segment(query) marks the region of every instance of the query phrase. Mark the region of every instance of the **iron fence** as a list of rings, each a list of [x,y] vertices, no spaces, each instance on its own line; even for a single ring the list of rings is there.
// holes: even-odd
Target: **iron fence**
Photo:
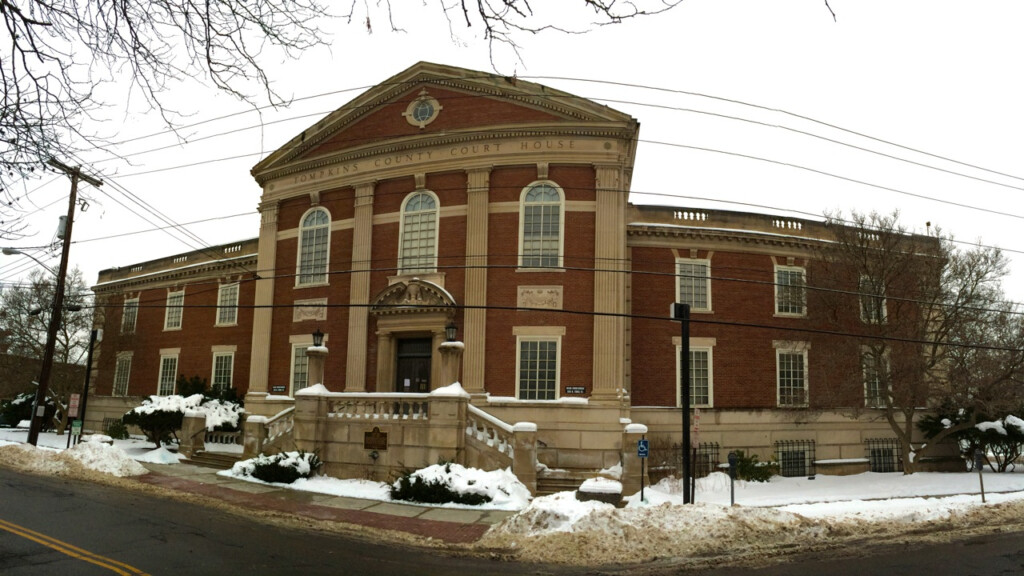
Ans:
[[[865,441],[865,447],[866,455],[869,461],[869,471],[874,472],[903,472],[903,463],[901,458],[898,440],[894,438],[874,438]]]
[[[721,462],[720,457],[720,445],[716,442],[706,442],[699,444],[691,461],[692,470],[691,475],[696,478],[705,477],[716,470]],[[674,460],[672,464],[679,475],[681,475],[682,467],[682,458],[681,445],[677,443],[672,445],[672,452]]]
[[[780,467],[780,475],[787,477],[812,476],[816,474],[815,463],[815,440],[785,440],[774,442],[775,455]]]

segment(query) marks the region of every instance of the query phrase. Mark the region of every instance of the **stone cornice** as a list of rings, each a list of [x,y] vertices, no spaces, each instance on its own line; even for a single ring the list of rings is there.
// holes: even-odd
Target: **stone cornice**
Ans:
[[[257,264],[257,254],[250,254],[234,259],[203,262],[174,269],[145,272],[130,277],[102,282],[92,287],[92,291],[98,295],[150,288],[156,288],[178,284],[185,280],[191,282],[199,278],[208,278],[213,279],[225,276],[253,276],[249,270],[255,269]]]
[[[764,232],[726,229],[673,226],[665,226],[654,224],[630,224],[627,228],[627,246],[668,246],[680,240],[691,242],[712,243],[718,245],[729,244],[794,249],[803,252],[819,249],[824,241],[819,239]]]

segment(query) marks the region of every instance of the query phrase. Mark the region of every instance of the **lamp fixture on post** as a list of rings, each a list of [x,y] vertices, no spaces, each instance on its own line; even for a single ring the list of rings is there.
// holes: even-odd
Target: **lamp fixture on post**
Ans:
[[[318,347],[322,346],[324,339],[324,335],[321,330],[317,327],[316,331],[312,333],[313,342],[313,346]]]
[[[451,342],[456,341],[457,335],[457,326],[452,318],[450,319],[445,327],[445,331],[446,341]]]

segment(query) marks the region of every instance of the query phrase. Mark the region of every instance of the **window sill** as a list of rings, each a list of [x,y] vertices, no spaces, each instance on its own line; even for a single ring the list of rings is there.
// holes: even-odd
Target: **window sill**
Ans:
[[[163,331],[166,332],[177,331],[181,331],[182,327],[178,326],[180,327],[164,327]]]
[[[237,321],[233,323],[215,323],[214,327],[237,327],[238,325]]]
[[[296,284],[293,289],[301,289],[323,287],[329,287],[329,282],[325,281],[324,282],[301,284]]]
[[[514,270],[518,273],[524,272],[525,273],[540,273],[549,272],[562,273],[566,272],[566,269],[562,267],[532,267],[528,268],[522,267],[518,267]]]
[[[776,312],[774,315],[775,318],[782,318],[801,319],[805,319],[809,316],[805,313],[800,314],[790,313],[784,313]]]

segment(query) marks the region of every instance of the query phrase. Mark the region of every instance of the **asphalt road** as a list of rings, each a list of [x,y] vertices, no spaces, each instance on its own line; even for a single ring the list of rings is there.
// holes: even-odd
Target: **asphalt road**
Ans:
[[[284,528],[252,521],[216,509],[76,480],[25,475],[0,467],[0,574],[7,576],[85,576],[118,574],[185,575],[280,575],[361,574],[386,575],[529,574],[579,574],[579,570],[518,564],[468,557],[456,557],[415,548],[358,539],[314,530]]]
[[[371,574],[375,576],[401,575],[576,574],[670,574],[712,576],[892,576],[915,575],[940,576],[1003,576],[1024,574],[1024,532],[1003,532],[957,539],[947,542],[854,547],[788,556],[782,563],[758,569],[722,568],[687,571],[667,564],[590,570],[560,566],[541,566],[450,555],[417,548],[315,530],[271,525],[213,508],[78,480],[27,475],[0,467],[0,574],[7,576],[47,575],[74,576],[113,575],[270,575]],[[1023,530],[1024,525],[1006,528]]]

